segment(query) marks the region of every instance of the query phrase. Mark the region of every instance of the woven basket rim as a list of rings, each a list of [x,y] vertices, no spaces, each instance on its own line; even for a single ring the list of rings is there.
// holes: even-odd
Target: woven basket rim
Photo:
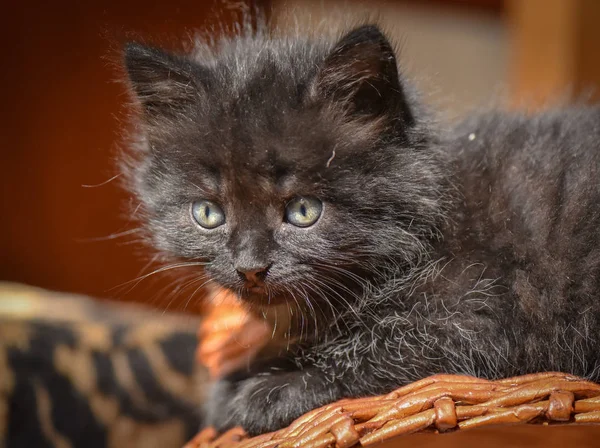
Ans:
[[[242,428],[234,428],[219,436],[213,428],[205,429],[183,448],[267,448],[300,446],[313,448],[365,446],[372,445],[401,435],[426,431],[440,433],[494,425],[519,424],[553,424],[600,423],[600,385],[573,375],[557,372],[545,372],[495,380],[487,380],[465,375],[435,375],[401,387],[388,394],[367,398],[344,399],[309,412],[299,418],[283,429],[251,438],[246,435]]]

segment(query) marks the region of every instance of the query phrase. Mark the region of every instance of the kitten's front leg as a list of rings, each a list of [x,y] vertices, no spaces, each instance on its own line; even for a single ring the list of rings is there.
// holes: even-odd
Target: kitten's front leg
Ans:
[[[322,372],[314,368],[307,368],[302,370],[288,371],[275,371],[260,373],[249,378],[238,380],[225,379],[215,384],[207,411],[207,422],[221,431],[238,425],[243,427],[249,435],[255,435],[275,430],[284,427],[303,414],[311,410],[342,398],[340,387]]]

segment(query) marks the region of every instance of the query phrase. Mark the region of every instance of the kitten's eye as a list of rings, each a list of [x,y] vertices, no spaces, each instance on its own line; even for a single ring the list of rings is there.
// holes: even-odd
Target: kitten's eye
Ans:
[[[213,229],[220,226],[225,223],[225,215],[220,206],[213,202],[208,200],[199,200],[192,203],[191,212],[194,219],[200,226],[206,229]]]
[[[286,206],[286,216],[287,222],[299,227],[308,227],[314,224],[320,217],[322,210],[322,202],[315,198],[305,197],[299,197],[291,200]]]

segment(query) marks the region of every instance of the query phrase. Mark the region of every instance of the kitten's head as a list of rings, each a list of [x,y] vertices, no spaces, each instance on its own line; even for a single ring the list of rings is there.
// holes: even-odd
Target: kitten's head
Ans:
[[[333,303],[351,301],[358,288],[385,272],[404,270],[417,263],[443,214],[440,186],[441,178],[427,132],[401,84],[393,48],[377,26],[360,26],[334,42],[291,39],[278,40],[260,36],[225,39],[213,47],[200,47],[195,54],[182,56],[132,43],[125,48],[125,65],[134,95],[141,110],[135,162],[129,170],[133,188],[146,211],[148,228],[155,246],[162,252],[181,259],[206,261],[205,272],[217,283],[240,293],[244,299],[257,304],[287,300],[328,300]]]

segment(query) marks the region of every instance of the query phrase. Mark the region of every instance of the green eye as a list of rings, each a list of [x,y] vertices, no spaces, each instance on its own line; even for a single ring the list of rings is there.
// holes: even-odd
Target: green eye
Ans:
[[[194,219],[200,226],[206,229],[213,229],[220,226],[225,223],[225,215],[220,206],[213,202],[208,200],[199,200],[192,203],[191,208],[191,212]]]
[[[299,197],[291,200],[286,206],[286,211],[285,211],[287,222],[288,222],[298,227],[308,227],[314,224],[320,217],[322,210],[322,202],[315,198],[305,197]]]

